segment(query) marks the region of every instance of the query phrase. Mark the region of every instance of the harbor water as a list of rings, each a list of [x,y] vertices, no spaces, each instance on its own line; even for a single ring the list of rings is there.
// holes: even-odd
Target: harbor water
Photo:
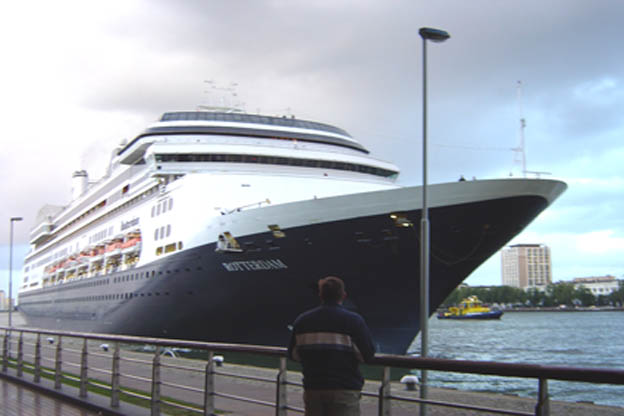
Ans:
[[[434,315],[429,322],[429,357],[459,360],[491,361],[511,363],[522,363],[561,366],[613,368],[624,369],[624,311],[595,311],[591,312],[506,312],[500,320],[479,321],[465,320],[438,320]],[[473,391],[496,392],[536,398],[537,380],[430,371],[428,377],[431,386]],[[552,399],[574,402],[591,402],[598,404],[624,407],[624,386],[549,381],[549,393]],[[417,336],[408,352],[418,354],[420,350],[420,336]]]

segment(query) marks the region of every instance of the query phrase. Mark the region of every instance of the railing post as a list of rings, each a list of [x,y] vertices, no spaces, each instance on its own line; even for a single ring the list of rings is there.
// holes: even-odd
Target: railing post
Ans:
[[[39,383],[41,378],[41,334],[39,333],[38,332],[35,346],[34,369],[34,376],[33,380],[35,383]]]
[[[160,375],[160,361],[161,347],[157,346],[153,360],[152,377],[151,402],[151,416],[159,416],[160,414],[161,401],[160,398],[160,388],[161,384]]]
[[[287,357],[280,357],[280,361],[279,370],[277,377],[276,394],[276,416],[287,416]]]
[[[54,389],[61,389],[62,383],[62,336],[58,336],[58,341],[56,350],[55,361],[55,378]]]
[[[88,357],[87,338],[83,338],[83,346],[81,354],[80,379],[80,390],[79,397],[83,398],[87,398],[88,372]]]
[[[382,381],[379,391],[378,416],[391,416],[391,382],[390,367],[384,366],[383,371]]]
[[[23,331],[20,331],[18,342],[17,366],[17,376],[22,378],[23,374]]]
[[[548,380],[544,378],[539,378],[538,401],[535,410],[535,416],[550,416],[550,410],[548,390],[548,386],[547,384]]]
[[[120,349],[119,342],[115,342],[114,352],[112,358],[111,385],[111,407],[115,408],[119,407],[120,385]]]
[[[215,410],[214,395],[215,391],[214,378],[214,364],[213,360],[214,356],[214,352],[209,351],[208,357],[208,361],[206,365],[205,376],[204,403],[204,416],[210,416],[215,414]]]
[[[9,333],[6,329],[5,334],[3,340],[3,359],[2,370],[3,372],[7,372],[8,366],[8,339]]]
[[[7,345],[7,350],[6,348],[8,360],[12,359],[11,346],[11,341],[12,333],[11,328],[9,328],[6,333]]]

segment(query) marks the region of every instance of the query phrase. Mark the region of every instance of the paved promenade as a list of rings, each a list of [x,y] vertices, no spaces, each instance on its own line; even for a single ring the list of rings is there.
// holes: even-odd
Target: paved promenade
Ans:
[[[98,413],[82,409],[76,406],[29,389],[18,384],[12,383],[0,378],[0,416],[19,416],[23,415],[34,416],[97,416]]]

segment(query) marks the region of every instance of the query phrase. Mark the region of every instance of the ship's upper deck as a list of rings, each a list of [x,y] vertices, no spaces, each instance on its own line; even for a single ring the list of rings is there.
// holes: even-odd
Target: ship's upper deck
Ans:
[[[351,137],[345,130],[323,123],[297,119],[293,117],[277,117],[249,114],[237,112],[219,112],[195,111],[193,112],[170,112],[164,113],[160,119],[161,122],[174,121],[212,121],[225,122],[248,123],[268,125],[284,127],[290,127],[314,130],[319,130],[337,134],[342,136]]]
[[[327,144],[344,147],[368,154],[368,150],[355,140],[344,130],[327,124],[297,119],[290,117],[277,117],[238,113],[213,112],[201,111],[190,111],[186,112],[170,112],[163,114],[159,121],[145,130],[117,153],[121,156],[143,138],[151,136],[168,135],[214,134],[235,136],[256,137],[271,139],[295,140]]]

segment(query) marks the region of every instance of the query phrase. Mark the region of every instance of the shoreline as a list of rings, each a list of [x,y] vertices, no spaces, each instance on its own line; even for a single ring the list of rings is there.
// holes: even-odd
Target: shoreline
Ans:
[[[526,308],[520,308],[502,309],[503,313],[514,312],[624,312],[624,307],[579,307],[563,307],[528,307]]]

